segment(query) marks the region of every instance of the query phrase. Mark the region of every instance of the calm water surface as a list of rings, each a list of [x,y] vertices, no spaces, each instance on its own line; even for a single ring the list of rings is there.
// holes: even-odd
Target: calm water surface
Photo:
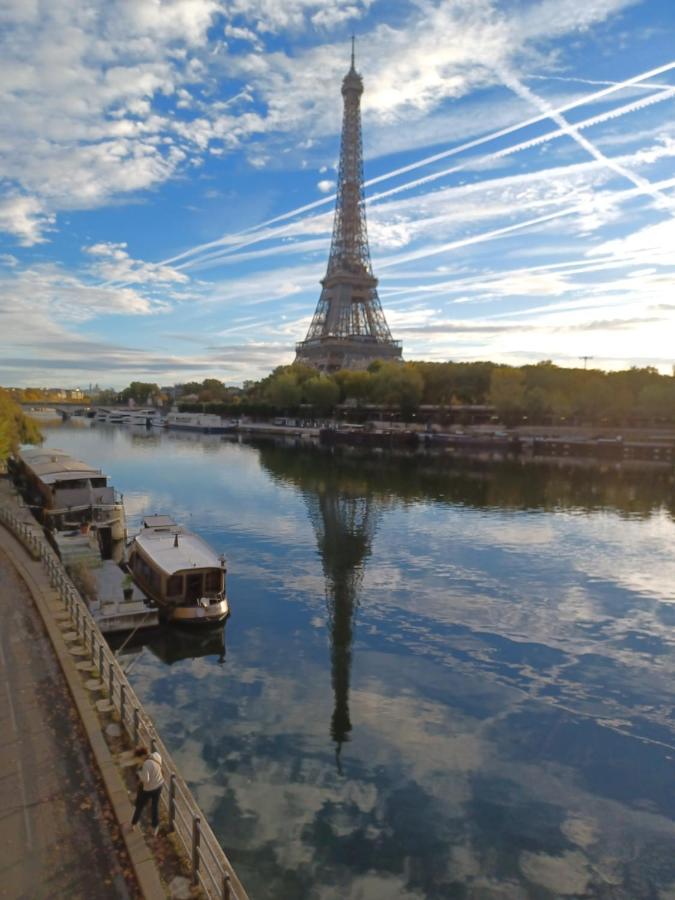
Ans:
[[[97,426],[90,429],[61,428],[48,432],[47,444],[69,450],[104,469],[124,496],[131,531],[144,513],[166,512],[197,531],[228,558],[232,615],[221,635],[190,639],[163,632],[125,658],[132,680],[254,900],[422,900],[426,898],[675,898],[675,540],[673,480],[668,474],[402,460],[337,458],[308,449]]]

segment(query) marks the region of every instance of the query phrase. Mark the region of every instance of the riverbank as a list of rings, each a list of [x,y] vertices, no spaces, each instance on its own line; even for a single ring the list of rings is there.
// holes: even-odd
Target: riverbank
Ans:
[[[25,791],[20,735],[13,743],[4,770],[14,773],[7,794],[2,793],[3,823],[17,816],[23,817],[23,836],[15,840],[12,860],[17,884],[33,884],[11,896],[179,897],[201,895],[196,886],[203,877],[199,839],[203,830],[205,847],[221,868],[225,862],[222,850],[211,839],[210,831],[142,710],[114,658],[47,545],[29,510],[23,506],[7,479],[0,479],[0,507],[3,517],[0,538],[4,577],[19,589],[0,592],[1,630],[13,652],[11,657],[3,650],[0,662],[8,689],[3,716],[19,732],[15,700],[29,699],[25,717],[30,726],[26,736],[40,749],[35,757],[38,769],[30,783],[39,787],[44,772],[57,772],[57,783],[65,785],[65,793],[56,792],[57,809],[63,806],[63,815],[42,820],[42,800],[32,800]],[[159,837],[128,831],[136,785],[132,747],[140,741],[159,748],[162,754],[169,798],[164,797],[166,818]],[[58,883],[61,846],[86,860],[81,891],[77,865],[70,866],[77,889],[35,891],[34,839],[30,816],[38,816],[45,849],[39,885],[53,879]],[[58,721],[67,731],[55,745],[44,749],[39,741],[49,732],[53,706],[30,702],[31,695],[43,702],[50,683],[61,685],[62,695],[72,697],[73,709]],[[21,616],[32,612],[38,625],[34,629],[51,653],[41,653],[40,660],[57,671],[57,677],[46,679],[38,668],[33,672],[19,661],[31,658],[33,647],[29,632],[16,627]],[[99,801],[93,793],[84,797],[76,809],[71,806],[86,780],[79,769],[70,772],[61,752],[64,747],[76,758],[91,757],[90,782],[100,781]],[[190,810],[195,840],[191,859],[176,839],[178,805],[184,814]],[[214,891],[206,890],[203,896],[225,896],[232,881],[232,897],[245,899],[245,892],[227,866]],[[98,843],[87,858],[80,831],[91,831]],[[95,864],[104,849],[119,851],[119,863],[111,852],[109,866]],[[112,889],[84,887],[87,878]],[[34,733],[43,737],[33,742]]]
[[[0,720],[3,724],[0,838],[3,848],[3,897],[48,897],[83,896],[107,898],[137,898],[143,896],[118,826],[111,827],[113,811],[67,685],[27,585],[12,561],[21,553],[4,530],[0,528],[0,675],[6,689],[0,693]]]

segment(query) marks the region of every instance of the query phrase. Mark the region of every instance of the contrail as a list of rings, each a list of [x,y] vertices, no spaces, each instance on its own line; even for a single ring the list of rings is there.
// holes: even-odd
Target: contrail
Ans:
[[[486,162],[529,149],[569,133],[561,127],[555,130],[500,150],[470,159],[457,165],[423,177],[369,197],[369,205],[377,201],[465,169],[469,165]],[[671,97],[675,95],[674,87],[634,101],[630,103],[582,121],[576,124],[575,128],[587,128],[641,109]]]
[[[378,270],[438,254],[448,250],[452,250],[489,240],[520,230],[573,214],[579,211],[579,206],[576,204],[560,211],[531,219],[512,225],[440,245],[424,248],[391,260],[378,263]],[[633,188],[615,192],[612,197],[613,202],[621,202],[642,193],[642,188]],[[664,180],[653,185],[654,189],[661,190],[675,187],[675,178]]]
[[[455,281],[445,281],[424,286],[404,288],[391,291],[387,290],[379,293],[383,304],[388,308],[405,303],[411,300],[417,303],[433,300],[437,301],[440,294],[446,298],[454,293],[473,292],[480,292],[482,296],[493,298],[493,285],[497,285],[504,279],[525,275],[551,274],[564,277],[581,275],[616,269],[623,269],[630,265],[645,264],[639,253],[617,259],[613,256],[606,256],[593,263],[586,259],[548,266],[537,266],[508,269],[498,272],[490,272]]]
[[[614,160],[608,157],[580,132],[579,127],[572,124],[555,108],[525,85],[512,73],[504,69],[497,70],[505,85],[511,89],[517,96],[531,103],[543,113],[547,114],[560,128],[564,132],[583,148],[594,158],[619,175],[628,180],[644,193],[665,204],[668,208],[672,208],[672,200],[654,189],[648,180],[632,172]]]
[[[364,182],[366,187],[465,151],[520,130],[550,117],[551,112],[535,116],[443,152],[432,155]],[[244,237],[258,230],[334,202],[337,195],[333,194],[274,217],[248,229],[196,246],[164,260],[158,264],[163,265],[171,264],[187,257],[215,247],[235,243],[237,237]],[[555,108],[555,112],[561,114],[569,110],[598,100],[675,68],[675,60],[652,69]]]
[[[423,185],[463,170],[468,166],[501,158],[532,148],[567,134],[567,130],[559,128],[539,136],[482,156],[474,157],[442,170],[405,183],[373,195],[368,200],[369,207],[382,200],[419,186]],[[259,242],[287,235],[298,226],[296,221],[287,225],[263,232],[252,233],[248,239],[241,241],[235,245],[214,251],[195,260],[188,260],[175,268],[182,269],[200,267],[207,262],[210,266],[220,260],[236,258],[238,251]],[[576,128],[590,127],[660,102],[675,95],[675,86],[613,109],[577,123]]]
[[[622,83],[618,82],[605,80],[596,80],[570,76],[540,75],[530,74],[526,76],[526,80],[539,80],[548,81],[552,80],[561,81],[567,83],[579,83],[593,85],[601,85],[614,86]],[[672,85],[650,82],[648,84],[636,83],[636,87],[647,89],[656,88],[668,88]]]
[[[530,219],[522,222],[496,229],[476,235],[428,248],[424,248],[392,260],[379,263],[378,268],[382,269],[434,255],[496,238],[510,233],[571,215],[579,211],[578,204],[559,211]]]

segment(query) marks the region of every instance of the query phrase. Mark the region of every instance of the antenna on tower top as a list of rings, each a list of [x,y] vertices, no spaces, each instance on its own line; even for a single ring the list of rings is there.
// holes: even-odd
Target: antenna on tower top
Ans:
[[[354,70],[355,68],[355,37],[356,36],[352,35],[351,40],[351,69]]]

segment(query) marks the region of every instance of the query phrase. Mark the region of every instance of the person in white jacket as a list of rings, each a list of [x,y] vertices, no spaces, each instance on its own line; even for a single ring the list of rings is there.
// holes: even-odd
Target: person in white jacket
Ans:
[[[131,830],[135,829],[146,803],[151,802],[151,814],[152,826],[156,835],[159,827],[159,800],[164,781],[162,770],[162,762],[160,754],[155,751],[149,754],[145,751],[141,751],[146,757],[139,773],[140,782],[136,798],[135,808],[131,824]]]

